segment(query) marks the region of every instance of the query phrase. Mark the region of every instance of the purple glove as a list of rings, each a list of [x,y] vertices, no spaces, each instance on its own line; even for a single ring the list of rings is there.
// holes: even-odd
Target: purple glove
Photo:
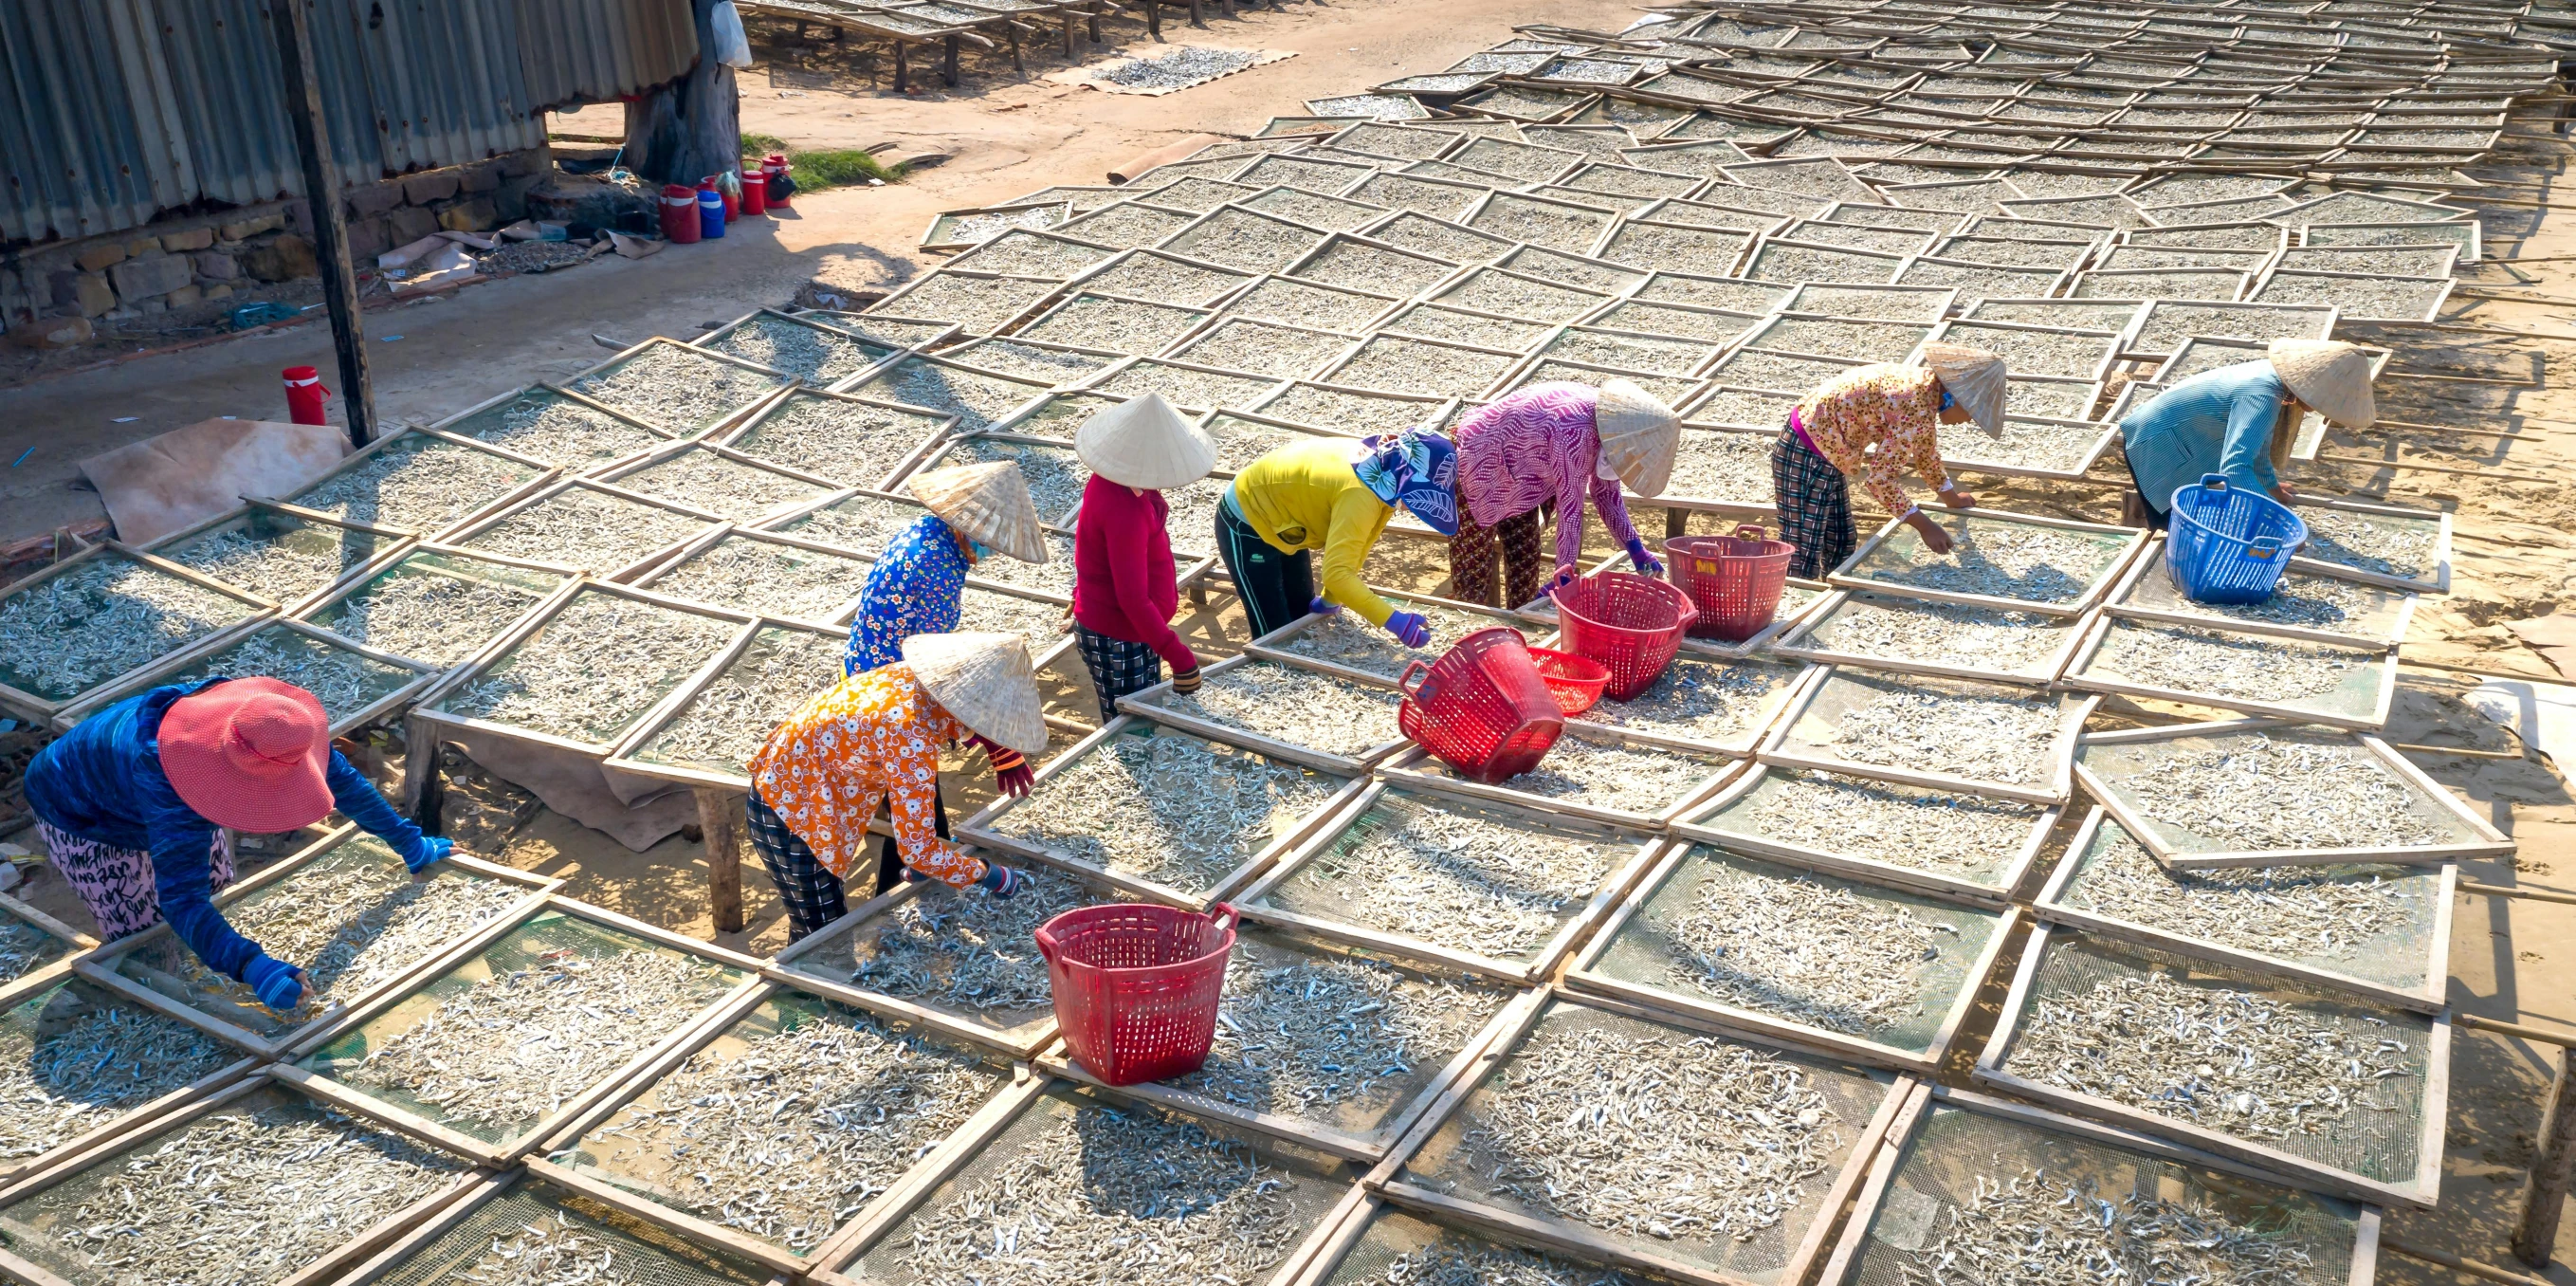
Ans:
[[[1341,610],[1339,606],[1319,595],[1310,598],[1309,609],[1310,614],[1321,615],[1332,615],[1337,613]]]
[[[1385,628],[1409,648],[1422,648],[1428,644],[1431,634],[1425,617],[1421,614],[1397,610],[1389,616]]]
[[[1665,570],[1664,565],[1647,550],[1642,538],[1632,537],[1624,545],[1638,574],[1651,577],[1660,576]]]

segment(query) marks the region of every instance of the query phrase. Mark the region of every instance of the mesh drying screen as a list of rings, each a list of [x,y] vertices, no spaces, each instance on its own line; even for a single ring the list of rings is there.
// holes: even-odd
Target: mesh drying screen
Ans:
[[[2159,864],[2115,821],[2105,816],[2053,905],[2115,918],[2187,939],[2258,954],[2306,968],[2347,974],[2399,987],[2423,988],[2434,980],[2429,950],[2440,919],[2440,870],[2436,867],[2368,864],[2176,871]]]
[[[311,522],[271,510],[255,509],[233,522],[157,551],[162,557],[210,577],[281,604],[290,604],[334,582],[341,575],[385,551],[394,538]]]
[[[1380,1209],[1322,1286],[1647,1286],[1651,1279],[1587,1265],[1555,1255],[1518,1248],[1462,1229],[1447,1227],[1389,1207]]]
[[[1792,640],[1794,645],[1832,653],[1894,662],[1945,666],[1988,674],[2045,680],[2076,627],[2076,620],[2023,611],[1855,594],[1827,608]]]
[[[619,1286],[762,1286],[772,1275],[755,1266],[717,1254],[685,1238],[598,1202],[525,1178],[502,1195],[483,1204],[453,1228],[405,1258],[370,1286],[426,1286],[439,1282],[471,1282],[479,1286],[548,1286],[579,1281],[613,1283]]]
[[[156,685],[193,685],[214,678],[266,677],[293,684],[314,694],[332,724],[347,720],[420,678],[419,672],[382,661],[332,640],[303,633],[282,624],[270,624],[161,678]]]
[[[2234,605],[2200,603],[2181,594],[2160,562],[2142,573],[2122,603],[2133,607],[2204,618],[2220,628],[2234,623],[2296,627],[2373,640],[2395,641],[2413,594],[2339,578],[2293,571],[2284,575],[2269,598],[2257,603]]]
[[[10,1251],[82,1286],[150,1286],[174,1282],[218,1282],[252,1286],[280,1281],[340,1249],[383,1220],[455,1183],[466,1164],[406,1138],[271,1085],[180,1124],[148,1133],[55,1184],[11,1204],[0,1216]]]
[[[2064,770],[2074,739],[2073,715],[2086,699],[2079,693],[2048,694],[2021,687],[1835,668],[1801,707],[1778,749],[1803,759],[1846,765],[1867,776],[1873,767],[1933,772],[2024,790],[2048,790]]]
[[[2110,1100],[2143,1122],[2170,1120],[2244,1138],[2320,1166],[2397,1184],[2412,1183],[2417,1171],[2432,1019],[2347,1000],[2164,953],[2071,934],[2051,935],[2000,1066],[2009,1075]]]
[[[734,622],[585,588],[537,630],[440,701],[437,708],[454,717],[481,719],[543,734],[603,745],[616,742],[663,698],[707,663],[739,628]]]
[[[1578,725],[1559,738],[1539,764],[1496,785],[1532,807],[1546,809],[1553,803],[1574,804],[1635,817],[1653,818],[1681,804],[1728,769],[1731,761],[1706,752],[1678,750],[1654,743],[1630,742]],[[1412,769],[1428,776],[1454,778],[1461,776],[1450,764],[1427,756]]]
[[[1358,1175],[1354,1165],[1285,1143],[1198,1124],[1140,1107],[1106,1107],[1059,1086],[1043,1095],[856,1263],[850,1274],[867,1283],[980,1283],[984,1286],[1034,1286],[1081,1281],[1263,1281],[1325,1217]]]
[[[373,836],[353,835],[338,847],[222,908],[227,921],[269,954],[303,968],[314,1006],[284,1015],[261,1003],[252,989],[206,967],[176,935],[164,934],[115,959],[117,973],[198,1011],[271,1039],[341,1007],[461,941],[530,896],[531,890],[444,862],[435,866],[426,880],[415,881],[398,856]]]
[[[1559,1001],[1410,1161],[1402,1177],[1431,1190],[1543,1221],[1564,1222],[1643,1249],[1758,1283],[1778,1283],[1859,1135],[1889,1090],[1887,1077],[1828,1061],[1701,1034]]]
[[[1008,901],[993,900],[978,890],[956,891],[932,882],[922,893],[789,961],[790,971],[906,1001],[970,1024],[1000,1032],[1024,1032],[1054,1017],[1048,971],[1035,946],[1033,931],[1053,915],[1106,900],[1072,877],[1041,865],[1020,869],[1030,884]]]
[[[869,563],[849,556],[770,541],[737,531],[691,554],[656,576],[650,585],[656,592],[743,611],[823,622],[834,621],[858,593],[870,571]]]
[[[1919,1054],[1930,1051],[2000,920],[1997,914],[1741,856],[1696,843],[1602,953],[1594,970],[1611,978]]]
[[[76,945],[0,908],[0,983],[10,982],[53,963],[72,953]]]
[[[1633,851],[1633,845],[1599,829],[1551,822],[1531,813],[1423,792],[1390,789],[1325,847],[1258,899],[1259,904],[1503,960],[1530,960],[1576,915],[1601,884]]]
[[[1652,684],[1630,701],[1600,700],[1580,717],[1585,721],[1690,742],[1713,749],[1740,753],[1751,748],[1789,699],[1791,687],[1807,667],[1798,664],[1763,661],[1721,661],[1697,659],[1686,654],[1675,658]]]
[[[2157,838],[2184,855],[2288,849],[2357,849],[2382,852],[2422,846],[2476,843],[2485,839],[2458,812],[2430,796],[2425,787],[2393,771],[2351,735],[2320,728],[2292,728],[2079,746],[2076,758],[2120,803],[2154,827]]]
[[[543,470],[510,457],[423,433],[406,432],[363,460],[347,463],[304,490],[286,498],[290,503],[347,521],[432,534],[537,479]]]
[[[1048,778],[990,824],[995,833],[1088,865],[1143,879],[1195,896],[1211,891],[1277,840],[1291,833],[1346,785],[1347,779],[1203,738],[1145,720],[1131,720],[1119,732],[1055,767]]]
[[[33,1157],[144,1104],[214,1072],[241,1055],[181,1020],[146,1008],[83,979],[73,978],[17,1003],[0,1016],[0,1158],[13,1163]]]
[[[37,583],[21,583],[0,595],[0,682],[44,701],[67,701],[94,686],[138,668],[254,615],[253,605],[114,551],[103,551]]]
[[[2308,542],[2297,550],[2297,556],[2372,574],[2428,583],[2440,581],[2447,558],[2448,540],[2440,514],[2396,514],[2352,512],[2305,506],[2299,512],[2311,532]]]
[[[417,550],[307,617],[312,623],[367,646],[437,666],[457,665],[511,628],[567,578],[562,574],[427,550]]]
[[[1386,631],[1341,613],[1309,618],[1298,632],[1269,646],[1277,652],[1371,674],[1392,685],[1412,661],[1435,662],[1458,638],[1506,623],[1491,615],[1467,611],[1403,595],[1392,595],[1398,608],[1423,615],[1436,642],[1421,649],[1409,648]]]
[[[561,912],[543,911],[395,1004],[304,1058],[299,1065],[406,1110],[490,1143],[512,1139],[693,1018],[744,979],[743,972]]]
[[[1985,596],[2056,605],[2080,603],[2111,575],[2136,537],[2134,533],[2077,531],[1995,515],[1926,512],[1950,534],[1953,544],[1948,554],[1934,554],[1911,526],[1899,526],[1843,575],[1898,587]]]
[[[2016,860],[2048,813],[2044,806],[1804,770],[1770,767],[1747,789],[1694,821],[1695,825],[1760,842],[1906,867],[1946,878],[2001,889]]]
[[[747,774],[749,760],[787,717],[840,680],[845,641],[836,636],[774,626],[761,628],[741,655],[687,699],[687,704],[631,754],[642,762],[734,775]]]
[[[857,1009],[787,991],[761,1003],[554,1161],[651,1200],[807,1255],[840,1223],[857,1214],[970,1117],[1006,1079],[976,1057],[891,1029]]]
[[[666,340],[644,346],[568,383],[565,387],[619,411],[684,435],[704,429],[746,408],[791,381]]]
[[[907,500],[860,492],[774,527],[784,533],[836,545],[872,558],[879,555],[903,530],[929,514],[925,508]]]
[[[2381,681],[2394,658],[2387,653],[2114,617],[2100,642],[2073,675],[2218,699],[2232,707],[2256,706],[2301,714],[2367,720],[2380,710]]]
[[[445,431],[560,465],[583,469],[666,443],[670,439],[630,421],[608,414],[542,385],[443,425]]]
[[[2014,1236],[1988,1222],[1992,1238],[1963,1238],[1988,1249],[2033,1245],[2038,1226],[2047,1226],[2050,1247],[2075,1254],[2066,1226],[2046,1216],[2055,1214],[2064,1189],[2074,1189],[2089,1208],[2106,1201],[2125,1208],[2119,1237],[2087,1231],[2085,1244],[2118,1244],[2125,1272],[2107,1273],[2101,1259],[2053,1260],[2064,1277],[2124,1281],[2165,1280],[2147,1269],[2147,1256],[2176,1253],[2206,1230],[2169,1220],[2159,1229],[2145,1226],[2153,1211],[2136,1209],[2131,1202],[2159,1202],[2195,1211],[2200,1219],[2253,1234],[2259,1245],[2306,1257],[2303,1271],[2286,1277],[2203,1277],[2199,1280],[2273,1280],[2328,1286],[2348,1280],[2358,1232],[2359,1208],[2341,1201],[2146,1156],[2132,1150],[2078,1140],[2037,1127],[1943,1104],[1934,1104],[1904,1147],[1894,1179],[1876,1210],[1867,1212],[1866,1239],[1850,1281],[1858,1286],[1910,1286],[1933,1279],[1931,1268],[1949,1248],[1961,1213],[2018,1180],[2047,1186],[2040,1211],[1996,1209],[2026,1230]]]

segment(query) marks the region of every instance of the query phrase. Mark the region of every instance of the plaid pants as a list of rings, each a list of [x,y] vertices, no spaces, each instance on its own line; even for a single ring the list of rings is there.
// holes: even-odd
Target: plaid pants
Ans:
[[[1534,600],[1553,571],[1545,521],[1553,507],[1551,503],[1502,520],[1490,528],[1476,525],[1462,497],[1458,506],[1459,528],[1449,541],[1451,584],[1449,598],[1489,606],[1516,607]],[[1496,566],[1498,545],[1505,595],[1498,600]]]
[[[1818,579],[1841,563],[1855,549],[1856,537],[1850,507],[1848,483],[1842,472],[1785,427],[1775,442],[1771,462],[1781,538],[1795,545],[1788,574],[1799,578]]]
[[[1117,715],[1116,699],[1162,682],[1162,659],[1149,644],[1120,640],[1076,625],[1078,648],[1093,681],[1103,723]]]
[[[770,875],[789,917],[791,943],[832,922],[848,912],[844,882],[826,869],[805,842],[799,838],[754,790],[745,797],[747,837]],[[880,835],[877,839],[879,857],[876,890],[881,895],[906,876],[894,839]],[[950,838],[944,799],[935,799],[935,827],[940,838]]]

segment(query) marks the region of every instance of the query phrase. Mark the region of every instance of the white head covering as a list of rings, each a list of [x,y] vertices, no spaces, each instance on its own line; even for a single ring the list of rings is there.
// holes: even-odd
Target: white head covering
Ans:
[[[1210,435],[1184,417],[1160,393],[1148,392],[1093,414],[1075,433],[1076,457],[1096,474],[1119,485],[1162,491],[1184,486],[1208,475],[1218,458]]]

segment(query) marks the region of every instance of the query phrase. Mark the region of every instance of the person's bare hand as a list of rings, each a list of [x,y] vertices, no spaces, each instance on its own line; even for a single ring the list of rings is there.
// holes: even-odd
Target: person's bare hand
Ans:
[[[1956,489],[1936,493],[1944,504],[1951,509],[1969,509],[1976,507],[1976,500],[1973,494]]]
[[[1945,555],[1950,552],[1952,541],[1946,530],[1928,516],[1918,512],[1908,516],[1906,522],[1914,528],[1927,548],[1935,555]]]
[[[2289,503],[2296,498],[2296,492],[2286,481],[2276,483],[2272,489],[2273,498],[2283,503]]]

